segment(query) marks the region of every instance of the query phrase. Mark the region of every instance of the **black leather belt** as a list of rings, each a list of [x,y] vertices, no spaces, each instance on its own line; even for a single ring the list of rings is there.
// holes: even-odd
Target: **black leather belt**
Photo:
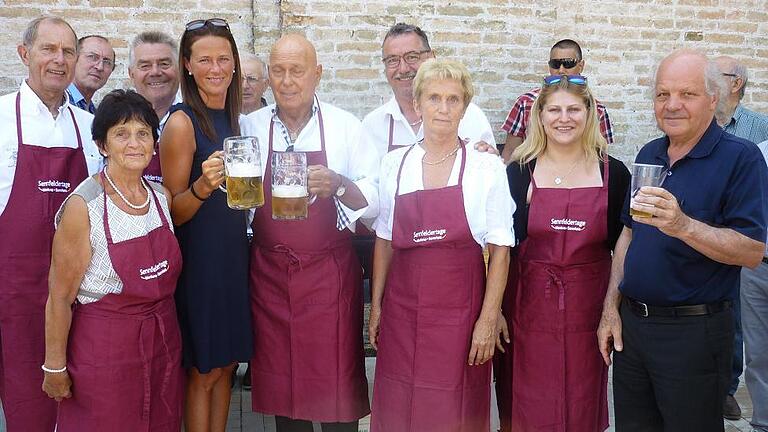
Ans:
[[[768,264],[768,257],[765,257],[765,255],[762,259],[762,263]]]
[[[634,313],[641,317],[658,316],[667,317],[703,316],[720,312],[731,308],[731,301],[727,300],[709,304],[686,305],[674,306],[653,306],[628,297],[623,297]]]

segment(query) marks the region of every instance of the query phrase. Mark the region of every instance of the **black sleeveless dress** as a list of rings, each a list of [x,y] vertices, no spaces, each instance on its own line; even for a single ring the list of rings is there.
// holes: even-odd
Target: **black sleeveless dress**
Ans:
[[[253,345],[249,293],[249,244],[247,236],[247,211],[230,209],[227,205],[226,194],[217,189],[201,206],[192,219],[175,229],[183,257],[183,266],[175,296],[183,343],[183,367],[195,367],[202,373],[237,362],[248,361],[252,355]],[[190,184],[201,176],[201,165],[214,151],[221,150],[224,138],[234,135],[224,110],[207,109],[218,138],[216,142],[212,142],[203,134],[198,121],[190,107],[183,103],[171,107],[170,114],[181,109],[191,119],[195,132],[196,148],[190,174]]]

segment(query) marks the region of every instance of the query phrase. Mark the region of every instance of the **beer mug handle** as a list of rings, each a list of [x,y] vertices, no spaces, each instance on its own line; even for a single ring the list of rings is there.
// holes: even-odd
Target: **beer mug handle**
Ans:
[[[308,205],[313,205],[317,198],[317,194],[310,194],[308,201]]]
[[[225,182],[221,184],[218,188],[218,189],[226,194],[227,194],[227,190],[225,186],[226,182],[225,180]],[[226,164],[224,157],[220,157],[221,161]],[[225,175],[226,177],[226,172]]]

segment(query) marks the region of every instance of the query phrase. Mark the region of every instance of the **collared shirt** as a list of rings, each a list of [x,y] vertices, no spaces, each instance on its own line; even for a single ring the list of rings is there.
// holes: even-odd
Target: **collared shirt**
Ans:
[[[333,196],[337,209],[337,229],[354,228],[354,223],[361,217],[374,217],[378,212],[378,192],[376,178],[378,174],[378,159],[374,150],[360,140],[360,122],[353,114],[329,104],[315,100],[315,104],[321,109],[324,125],[327,167],[337,173],[351,180],[359,189],[367,201],[367,206],[357,210],[350,209]],[[295,151],[311,152],[321,150],[319,123],[319,116],[314,115],[292,143],[284,137],[279,120],[275,114],[275,105],[273,104],[240,118],[242,135],[256,136],[259,141],[263,168],[268,162],[270,122],[275,119],[275,126],[273,132],[273,150],[278,152],[285,151],[292,144]],[[269,184],[270,179],[265,179],[265,184]]]
[[[393,96],[388,102],[366,115],[362,123],[362,138],[369,145],[375,147],[380,158],[384,156],[388,150],[390,119],[394,118],[393,144],[397,146],[407,146],[423,139],[423,124],[416,134],[401,111],[396,100]],[[472,149],[475,142],[483,141],[495,147],[496,143],[491,126],[485,114],[477,105],[470,103],[459,125],[458,135],[463,139],[467,139]]]
[[[67,147],[76,148],[78,143],[74,126],[68,109],[71,105],[65,101],[59,108],[55,120],[47,107],[25,82],[20,86],[21,121],[23,137],[26,144],[49,148],[56,147]],[[0,215],[4,210],[8,201],[15,176],[18,147],[15,107],[16,92],[0,96]],[[73,107],[73,113],[80,132],[89,174],[94,174],[101,169],[103,159],[91,137],[91,126],[93,115]]]
[[[532,107],[542,88],[537,88],[519,96],[509,113],[501,129],[506,133],[525,140],[530,119],[530,115]],[[608,144],[614,144],[612,127],[606,107],[598,101],[596,101],[596,108],[599,119],[600,129],[601,133],[605,138]]]
[[[688,154],[669,168],[669,137],[664,137],[651,141],[641,149],[636,158],[636,163],[663,165],[669,169],[662,186],[675,196],[682,211],[691,218],[715,227],[729,228],[752,239],[762,242],[766,240],[766,220],[768,216],[768,167],[757,146],[745,140],[724,132],[713,119],[704,135]],[[650,304],[659,306],[711,303],[728,299],[738,301],[736,295],[741,267],[714,261],[680,240],[666,235],[656,228],[646,224],[633,222],[629,214],[629,197],[627,197],[621,221],[632,230],[632,238],[625,260],[624,279],[620,285],[622,294]]]
[[[491,244],[502,246],[513,246],[515,242],[513,227],[513,215],[516,207],[510,193],[504,164],[497,155],[467,150],[467,160],[463,181],[464,211],[474,240],[482,247]],[[385,155],[381,163],[379,198],[380,213],[374,224],[377,237],[392,241],[392,231],[394,220],[395,195],[397,186],[397,174],[407,148],[401,148]],[[423,189],[422,160],[425,153],[420,144],[416,144],[406,157],[401,176],[400,187],[400,195]],[[457,185],[461,165],[462,153],[458,151],[447,185]]]
[[[740,103],[736,108],[730,122],[723,127],[725,131],[738,137],[743,138],[757,144],[768,139],[768,116],[758,113],[743,107]]]
[[[761,152],[768,165],[768,138],[767,140],[759,143],[757,145]],[[767,237],[766,244],[767,242],[767,247],[766,252],[764,256],[768,257],[768,239]]]
[[[96,108],[93,102],[87,103],[84,97],[74,83],[71,83],[66,91],[68,96],[69,102],[73,105],[92,114],[95,113]]]

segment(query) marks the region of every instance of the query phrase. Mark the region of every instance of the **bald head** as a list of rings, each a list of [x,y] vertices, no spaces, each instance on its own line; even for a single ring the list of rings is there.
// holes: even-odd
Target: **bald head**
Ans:
[[[715,63],[708,58],[705,54],[700,51],[692,49],[680,49],[673,52],[660,61],[656,69],[653,84],[655,85],[664,71],[669,68],[682,68],[689,73],[703,79],[706,93],[711,96],[717,95],[722,85],[721,75]]]
[[[290,56],[303,57],[308,65],[313,66],[317,66],[317,54],[314,45],[301,34],[291,33],[283,36],[274,44],[270,52],[270,64],[272,63],[275,56],[279,57],[288,55]]]
[[[271,49],[269,60],[269,79],[275,101],[281,111],[287,116],[291,117],[304,118],[312,107],[316,88],[319,83],[322,73],[322,66],[317,63],[317,55],[314,46],[303,35],[295,34],[287,34],[280,38]]]
[[[729,56],[720,56],[714,60],[725,81],[727,92],[727,96],[734,106],[743,98],[748,79],[747,74],[747,69],[744,65],[734,58]]]

